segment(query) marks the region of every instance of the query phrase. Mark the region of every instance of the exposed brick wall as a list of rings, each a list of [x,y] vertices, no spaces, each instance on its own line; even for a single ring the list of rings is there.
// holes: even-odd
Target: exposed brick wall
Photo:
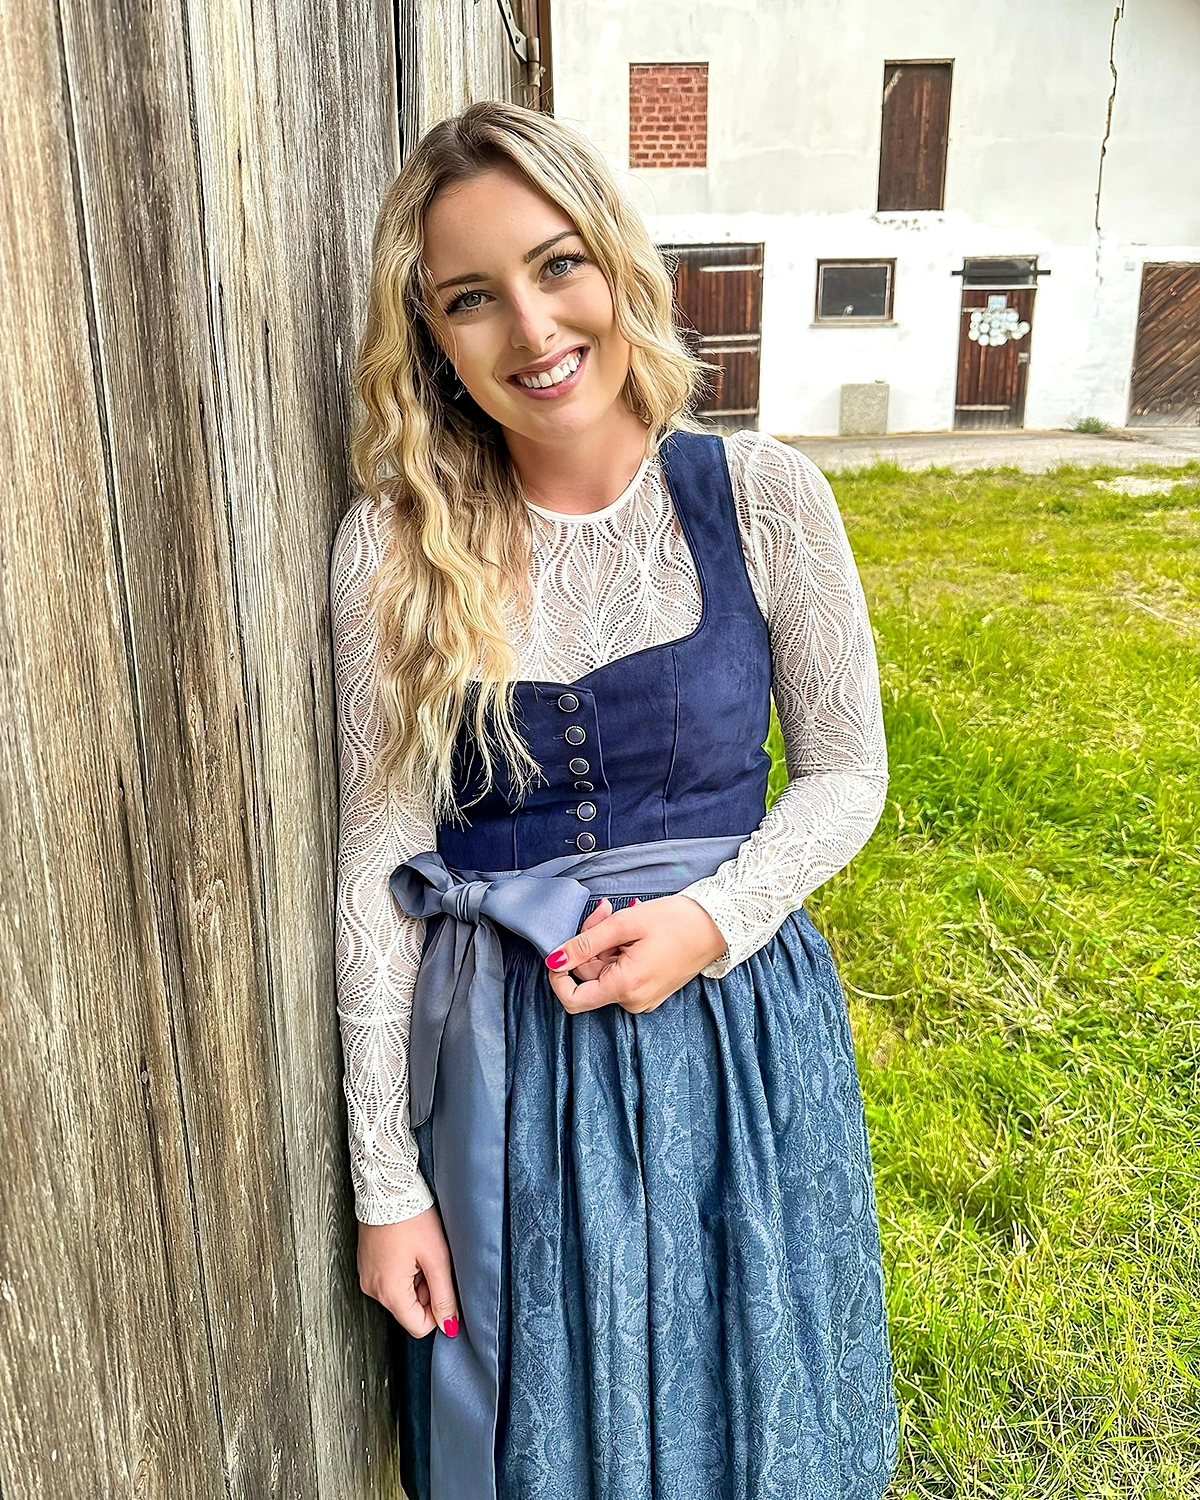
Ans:
[[[630,64],[630,131],[629,164],[635,168],[706,167],[708,64],[654,64]]]

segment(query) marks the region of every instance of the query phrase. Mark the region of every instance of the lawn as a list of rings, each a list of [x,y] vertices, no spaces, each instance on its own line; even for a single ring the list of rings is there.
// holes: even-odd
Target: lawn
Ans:
[[[902,1463],[889,1500],[1030,1500],[1200,1496],[1200,552],[1200,464],[1167,496],[1127,497],[1096,486],[1116,470],[906,474],[885,465],[833,480],[873,613],[892,773],[887,810],[867,849],[808,903],[835,949],[850,1001],[874,1157],[902,1429]]]

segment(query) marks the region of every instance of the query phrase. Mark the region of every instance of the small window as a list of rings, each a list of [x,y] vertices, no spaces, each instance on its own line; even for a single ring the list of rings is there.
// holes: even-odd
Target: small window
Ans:
[[[816,320],[820,322],[886,322],[892,319],[894,261],[818,261]]]
[[[951,90],[952,62],[891,62],[885,63],[877,210],[908,211],[938,210],[943,209]]]

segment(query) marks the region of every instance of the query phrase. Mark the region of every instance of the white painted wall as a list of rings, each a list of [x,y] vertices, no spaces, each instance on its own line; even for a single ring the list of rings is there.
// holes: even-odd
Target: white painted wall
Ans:
[[[779,434],[836,433],[840,384],[883,379],[891,385],[891,430],[939,430],[952,426],[961,279],[950,275],[966,255],[1038,255],[1042,268],[1031,337],[1026,426],[1054,428],[1091,414],[1118,425],[1125,421],[1143,261],[1200,260],[1200,0],[1126,0],[1109,58],[1117,0],[1010,0],[1003,6],[966,0],[712,0],[553,0],[555,115],[577,125],[602,148],[660,243],[747,241],[765,244],[761,427]],[[950,59],[954,60],[945,213],[875,214],[883,65],[886,60]],[[628,164],[628,68],[631,61],[709,63],[708,168],[630,171]],[[818,258],[896,257],[895,327],[812,326]],[[1116,85],[1102,181],[1099,170],[1115,67]]]

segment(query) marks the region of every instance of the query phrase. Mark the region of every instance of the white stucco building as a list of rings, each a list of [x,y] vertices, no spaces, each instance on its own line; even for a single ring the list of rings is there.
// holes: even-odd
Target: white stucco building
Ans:
[[[1058,428],[1090,415],[1119,426],[1131,418],[1131,375],[1143,306],[1135,418],[1183,421],[1200,420],[1200,0],[905,0],[553,0],[555,115],[584,129],[619,171],[659,244],[709,246],[761,247],[761,351],[757,425],[777,434],[837,433],[842,385],[887,382],[889,431],[931,431],[981,422]],[[969,359],[979,363],[979,321],[963,303],[972,279],[989,295],[966,300],[976,308],[1001,308],[1024,368],[1020,401],[970,384]],[[707,270],[750,274],[755,268],[726,256]],[[914,193],[942,207],[881,209]],[[884,96],[890,82],[904,116],[889,118]],[[818,266],[829,262],[823,303],[818,297]]]

